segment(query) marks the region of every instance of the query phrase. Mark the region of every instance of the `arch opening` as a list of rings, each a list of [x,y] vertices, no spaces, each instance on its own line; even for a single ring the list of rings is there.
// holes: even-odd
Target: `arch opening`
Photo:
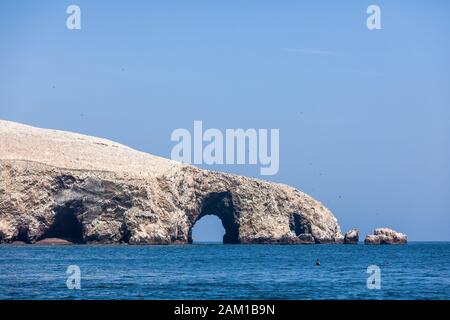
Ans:
[[[81,201],[73,201],[66,204],[62,206],[58,206],[55,210],[55,215],[54,220],[52,224],[49,229],[45,232],[41,239],[50,238],[57,238],[66,240],[75,243],[85,243],[83,235],[83,228],[81,223],[78,219],[77,214],[81,211],[82,207]]]
[[[215,215],[205,215],[195,223],[192,229],[192,243],[223,243],[223,237],[225,233],[225,228],[224,228],[221,220]]]
[[[224,232],[222,240],[223,244],[235,244],[239,243],[239,231],[238,212],[234,206],[232,196],[230,192],[222,192],[220,193],[211,193],[203,200],[201,210],[199,215],[193,223],[189,231],[188,239],[189,243],[193,243],[192,231],[197,222],[205,216],[209,215],[213,215],[220,219],[225,233]]]

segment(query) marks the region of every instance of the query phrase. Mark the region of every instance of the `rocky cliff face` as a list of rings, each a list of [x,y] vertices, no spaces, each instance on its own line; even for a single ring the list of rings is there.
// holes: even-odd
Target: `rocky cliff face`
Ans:
[[[336,219],[328,209],[315,199],[289,186],[238,176],[204,170],[147,154],[107,140],[66,132],[36,128],[6,121],[0,121],[0,242],[10,243],[16,241],[31,243],[53,238],[65,239],[77,243],[109,243],[154,244],[188,243],[192,241],[192,227],[203,215],[214,214],[220,218],[225,230],[224,243],[343,243],[343,237]]]

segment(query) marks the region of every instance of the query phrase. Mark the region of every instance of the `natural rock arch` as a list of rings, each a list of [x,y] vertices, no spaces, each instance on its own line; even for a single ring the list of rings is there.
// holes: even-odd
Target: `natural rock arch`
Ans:
[[[335,217],[323,204],[300,191],[287,185],[224,173],[209,171],[137,151],[108,140],[66,132],[36,128],[0,120],[0,238],[0,242],[26,241],[33,243],[50,236],[75,239],[87,243],[173,244],[192,242],[192,226],[202,217],[209,214],[215,215],[221,220],[225,230],[224,243],[341,243],[345,241]],[[61,226],[66,224],[73,227],[69,228]]]
[[[196,222],[206,215],[215,215],[220,219],[225,230],[225,233],[223,237],[223,244],[236,244],[240,243],[239,238],[239,216],[238,211],[233,203],[232,193],[228,192],[219,192],[215,193],[211,193],[203,199],[200,211],[191,224],[188,234],[188,242],[193,243],[192,234],[192,230]]]

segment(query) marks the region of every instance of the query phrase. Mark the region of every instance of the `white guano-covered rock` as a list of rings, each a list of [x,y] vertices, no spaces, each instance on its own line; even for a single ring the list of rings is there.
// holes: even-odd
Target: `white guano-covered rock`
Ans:
[[[33,243],[46,239],[63,239],[76,243],[109,243],[154,244],[188,243],[192,241],[192,228],[196,221],[206,214],[215,214],[222,220],[226,233],[224,237],[224,243],[303,243],[308,235],[308,242],[323,243],[341,243],[343,239],[337,220],[323,204],[302,192],[286,185],[217,172],[208,171],[134,150],[128,147],[108,140],[62,131],[42,129],[6,121],[0,121],[0,242],[10,243],[17,241]]]

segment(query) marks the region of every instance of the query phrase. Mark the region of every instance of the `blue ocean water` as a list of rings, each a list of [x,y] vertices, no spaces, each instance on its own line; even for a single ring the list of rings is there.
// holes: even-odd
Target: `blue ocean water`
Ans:
[[[450,243],[425,243],[412,243],[402,246],[330,245],[297,246],[293,245],[233,245],[211,244],[159,246],[18,246],[0,245],[0,299],[450,299]],[[68,265],[78,265],[81,271],[81,290],[69,290],[66,285]],[[370,275],[366,272],[369,265],[377,265],[381,271],[381,289],[367,289],[367,280]],[[316,259],[320,259],[321,267],[315,266]]]

